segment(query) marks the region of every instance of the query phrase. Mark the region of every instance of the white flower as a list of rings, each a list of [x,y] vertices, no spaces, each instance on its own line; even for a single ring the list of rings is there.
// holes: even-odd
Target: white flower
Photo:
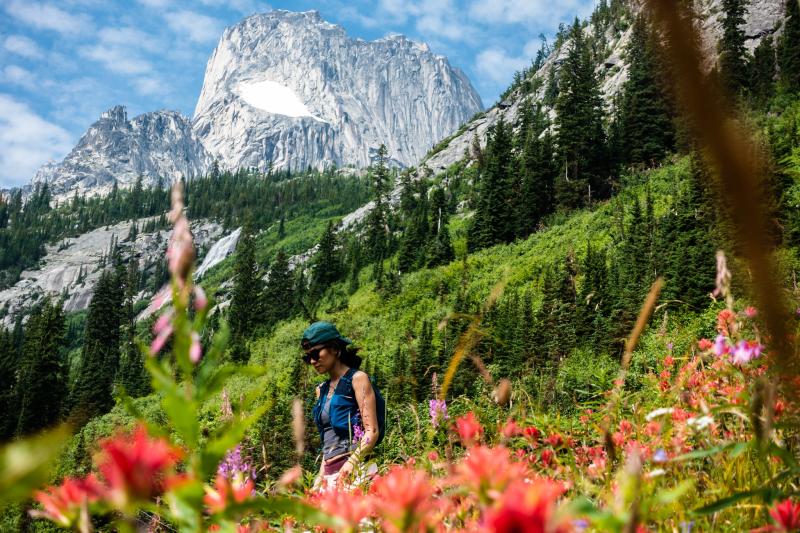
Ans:
[[[710,416],[706,415],[698,418],[692,417],[687,420],[687,425],[696,429],[697,430],[702,430],[714,423],[714,419]]]
[[[648,422],[654,419],[663,415],[670,414],[674,413],[674,408],[659,408],[652,411],[646,415],[646,419]]]
[[[666,470],[660,468],[659,469],[655,469],[647,473],[646,476],[648,478],[654,478],[666,474]]]

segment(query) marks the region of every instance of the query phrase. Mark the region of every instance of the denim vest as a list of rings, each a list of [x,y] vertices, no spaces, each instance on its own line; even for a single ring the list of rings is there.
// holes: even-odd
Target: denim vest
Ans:
[[[363,427],[359,409],[352,384],[352,377],[357,370],[351,368],[342,376],[337,384],[330,402],[329,413],[331,427],[340,438],[352,441],[353,437],[353,427],[358,425]],[[320,388],[320,395],[313,407],[312,415],[322,439],[324,435],[323,426],[321,415],[330,387],[330,380],[326,380]]]

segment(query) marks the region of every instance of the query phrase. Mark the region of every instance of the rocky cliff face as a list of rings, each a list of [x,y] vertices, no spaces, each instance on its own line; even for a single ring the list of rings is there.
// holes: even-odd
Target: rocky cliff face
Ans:
[[[192,131],[191,124],[187,118],[174,111],[162,111],[146,113],[128,120],[124,106],[116,106],[101,115],[100,119],[92,125],[62,162],[45,164],[33,179],[33,184],[47,182],[56,197],[67,196],[75,191],[92,195],[108,193],[116,180],[120,187],[129,187],[141,175],[145,186],[155,184],[159,176],[167,181],[201,174],[205,172],[210,161],[207,153]]]
[[[515,123],[523,100],[522,95],[517,91],[468,124],[462,133],[450,140],[445,148],[434,154],[430,154],[421,162],[435,172],[440,171],[463,158],[465,150],[469,149],[473,136],[477,136],[481,145],[485,147],[487,132],[502,116],[507,123]],[[780,33],[785,7],[785,0],[749,0],[744,28],[747,37],[746,46],[751,52],[765,35]],[[610,34],[606,36],[611,52],[603,62],[598,65],[596,71],[601,82],[601,90],[606,102],[610,104],[615,94],[620,90],[627,79],[626,49],[630,36],[630,29],[620,34]],[[702,46],[709,70],[716,61],[717,44],[722,34],[722,23],[724,16],[721,0],[696,0],[699,27],[702,39]],[[553,69],[557,70],[567,51],[568,41],[558,49],[553,51],[545,63],[533,76],[544,82],[532,96],[534,101],[543,101],[546,83]],[[640,9],[638,0],[630,0],[631,9],[635,11]],[[590,33],[594,30],[589,26],[585,31]],[[548,110],[552,118],[554,114],[552,110]]]
[[[319,168],[335,165],[369,166],[378,146],[385,142],[391,159],[402,165],[415,164],[437,141],[451,133],[483,107],[479,97],[462,71],[450,66],[446,58],[433,54],[426,45],[413,42],[402,36],[393,36],[371,42],[349,38],[342,27],[324,22],[317,12],[297,13],[274,11],[266,14],[254,15],[226,30],[208,63],[202,90],[195,112],[194,129],[207,151],[220,160],[221,166],[232,169],[242,167],[304,169],[309,165]]]
[[[99,262],[102,255],[107,253],[113,239],[121,251],[123,257],[137,259],[142,271],[150,269],[163,257],[169,235],[169,230],[163,230],[153,233],[139,233],[134,241],[124,240],[134,222],[140,227],[146,220],[125,222],[92,231],[47,247],[46,253],[39,268],[23,272],[19,281],[13,286],[0,292],[0,324],[13,324],[13,318],[47,296],[64,297],[64,309],[68,312],[85,310],[90,303],[94,287],[102,272]],[[219,241],[230,242],[231,238],[224,236],[224,229],[217,223],[201,220],[192,223],[191,229],[206,270],[219,262],[232,252],[230,246],[219,249]],[[143,292],[140,297],[148,296]]]

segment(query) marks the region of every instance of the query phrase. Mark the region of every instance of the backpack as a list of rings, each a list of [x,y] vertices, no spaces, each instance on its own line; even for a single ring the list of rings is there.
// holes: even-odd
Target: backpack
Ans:
[[[370,376],[369,377],[376,400],[376,410],[379,434],[377,439],[376,446],[381,443],[385,435],[386,423],[386,403],[384,398],[374,381],[374,377]],[[352,377],[357,370],[351,369],[340,377],[336,392],[343,397],[348,398],[352,398],[352,402],[355,403],[355,393],[352,381]],[[329,390],[330,384],[330,380],[324,382],[320,388],[320,397],[314,407],[313,412],[314,418],[321,433],[321,423],[319,420],[319,414]],[[331,423],[334,428],[345,425],[350,426],[350,421],[343,421],[333,420],[336,415],[332,410],[331,415],[332,418]],[[360,412],[358,416],[354,425],[360,422]],[[348,432],[351,430],[348,426]]]

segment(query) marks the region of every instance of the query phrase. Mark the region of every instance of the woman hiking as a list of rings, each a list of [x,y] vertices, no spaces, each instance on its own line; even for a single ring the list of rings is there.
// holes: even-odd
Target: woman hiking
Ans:
[[[312,413],[322,441],[322,459],[320,471],[314,486],[325,490],[335,487],[342,488],[346,487],[363,460],[378,442],[380,435],[376,404],[376,395],[368,375],[359,369],[362,360],[357,354],[358,349],[351,346],[353,342],[340,334],[335,325],[328,322],[315,322],[303,331],[301,346],[304,352],[303,360],[314,367],[319,374],[327,374],[329,378],[316,388],[316,400]]]

